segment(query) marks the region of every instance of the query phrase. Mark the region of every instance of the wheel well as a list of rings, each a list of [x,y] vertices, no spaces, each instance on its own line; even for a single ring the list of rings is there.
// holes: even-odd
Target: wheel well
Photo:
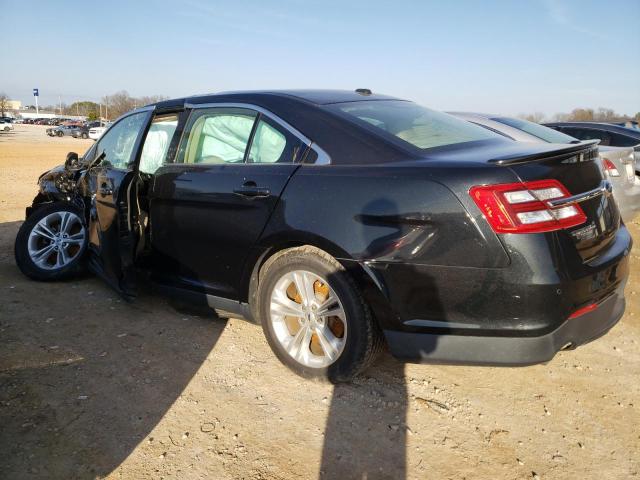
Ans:
[[[248,280],[245,284],[246,300],[249,304],[251,320],[255,323],[259,323],[259,317],[256,312],[258,287],[260,280],[260,272],[266,263],[278,255],[292,248],[307,246],[316,248],[334,257],[345,269],[351,275],[357,286],[362,292],[371,309],[371,314],[379,325],[384,325],[386,317],[390,314],[387,307],[386,295],[379,289],[375,280],[355,261],[347,261],[337,252],[328,250],[312,243],[297,241],[290,241],[274,245],[263,251],[253,262]]]

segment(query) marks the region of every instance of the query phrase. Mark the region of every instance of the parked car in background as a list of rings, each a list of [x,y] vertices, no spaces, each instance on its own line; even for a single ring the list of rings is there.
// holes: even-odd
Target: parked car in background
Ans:
[[[386,343],[394,356],[417,362],[514,365],[549,361],[559,350],[574,348],[603,335],[618,322],[625,310],[624,291],[632,242],[599,164],[596,143],[560,144],[515,142],[483,128],[410,102],[364,91],[311,91],[225,93],[168,100],[123,115],[81,158],[69,153],[66,163],[39,176],[39,190],[16,237],[15,260],[23,273],[37,280],[54,280],[70,276],[85,263],[125,297],[135,296],[136,269],[168,291],[215,308],[224,316],[243,317],[260,323],[270,346],[281,361],[301,376],[346,382],[368,367]]]
[[[601,146],[629,147],[633,147],[636,164],[636,174],[640,176],[640,130],[607,123],[589,122],[553,122],[544,124],[544,125],[581,140],[598,139]]]
[[[604,171],[611,181],[614,193],[618,200],[618,205],[622,216],[625,221],[631,221],[640,209],[640,179],[636,176],[637,167],[633,148],[629,147],[599,146],[599,154]],[[451,114],[517,141],[528,142],[536,142],[578,144],[581,140],[543,125],[521,119],[505,116],[464,112],[450,112]]]
[[[75,127],[72,131],[71,135],[75,138],[89,139],[89,127],[85,125],[81,126]]]
[[[57,127],[47,129],[46,131],[47,135],[52,136],[56,136],[60,137],[72,135],[73,131],[79,127],[72,125],[62,125]]]
[[[99,126],[89,129],[89,138],[93,139],[94,140],[98,140],[104,133],[109,127],[111,124],[111,122],[106,122],[103,126]]]
[[[3,116],[1,117],[0,118],[0,122],[10,123],[14,123],[15,121],[16,120],[12,117],[7,116]]]
[[[72,136],[75,138],[80,138],[85,139],[89,138],[89,133],[90,129],[104,126],[104,122],[98,121],[92,121],[90,122],[85,122],[72,131]]]
[[[12,122],[2,119],[4,120],[0,120],[0,131],[7,132],[14,130],[14,126]]]

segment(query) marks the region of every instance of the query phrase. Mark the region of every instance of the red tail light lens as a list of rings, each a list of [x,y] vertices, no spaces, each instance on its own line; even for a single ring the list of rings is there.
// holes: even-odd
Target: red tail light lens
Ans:
[[[621,175],[620,174],[615,165],[612,161],[604,157],[602,161],[605,172],[611,177],[618,177]]]
[[[580,206],[576,203],[572,203],[555,208],[550,207],[546,201],[570,197],[570,193],[558,180],[540,180],[538,181],[504,184],[476,186],[471,188],[469,193],[493,229],[497,233],[536,233],[552,231],[569,228],[586,222],[586,216]]]

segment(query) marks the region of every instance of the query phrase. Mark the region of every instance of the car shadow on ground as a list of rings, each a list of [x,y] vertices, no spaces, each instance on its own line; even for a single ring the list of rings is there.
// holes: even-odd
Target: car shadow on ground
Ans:
[[[38,284],[22,276],[12,259],[13,240],[21,222],[0,224],[0,344],[0,426],[0,470],[3,478],[94,478],[109,475],[147,438],[181,394],[215,346],[226,325],[210,311],[174,300],[168,301],[147,287],[140,287],[136,301],[127,304],[98,279],[90,276],[64,282]],[[407,475],[407,439],[411,432],[407,425],[408,395],[403,364],[385,353],[370,369],[351,383],[334,387],[327,419],[319,472],[322,479],[378,478],[401,479]],[[37,292],[46,289],[48,298],[60,298],[52,303],[37,302]]]
[[[143,289],[134,303],[124,302],[97,279],[90,277],[74,281],[39,284],[22,276],[13,262],[13,240],[20,222],[0,224],[0,286],[2,298],[0,305],[0,431],[0,478],[94,478],[108,475],[125,460],[141,441],[146,438],[182,393],[215,345],[225,326],[225,322],[168,307],[167,302]],[[37,292],[44,290],[59,297],[59,301],[47,303],[37,301]]]
[[[386,354],[381,360],[375,364],[372,371],[358,378],[352,384],[340,384],[335,387],[327,419],[319,477],[326,480],[337,479],[406,479],[407,420],[408,396],[403,365]]]

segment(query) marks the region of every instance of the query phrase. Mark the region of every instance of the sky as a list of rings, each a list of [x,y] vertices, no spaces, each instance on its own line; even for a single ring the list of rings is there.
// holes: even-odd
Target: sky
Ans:
[[[159,95],[174,97],[230,90],[308,88],[365,89],[409,99],[438,110],[474,111],[510,115],[539,112],[549,115],[579,107],[606,107],[631,116],[640,110],[640,0],[425,0],[405,1],[291,0],[271,1],[157,0],[139,1],[106,0],[86,3],[74,1],[0,0],[2,35],[0,42],[0,92],[32,105],[32,88],[40,88],[40,105],[87,100],[99,101],[102,96],[124,89],[134,96]]]

